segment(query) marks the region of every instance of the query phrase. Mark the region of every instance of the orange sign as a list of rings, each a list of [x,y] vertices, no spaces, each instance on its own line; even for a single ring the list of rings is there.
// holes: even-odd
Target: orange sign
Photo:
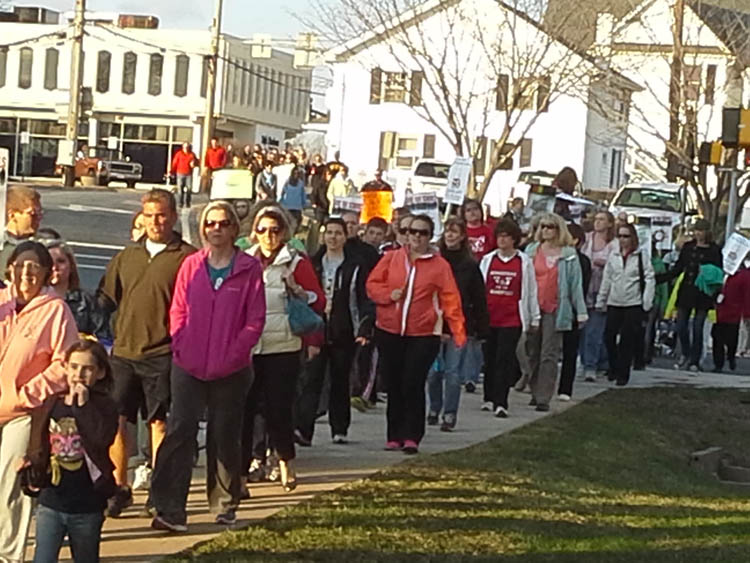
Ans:
[[[361,213],[360,222],[365,225],[369,220],[375,217],[379,217],[384,219],[390,223],[392,219],[393,210],[392,206],[393,198],[393,193],[390,191],[367,191],[361,193],[363,203]]]

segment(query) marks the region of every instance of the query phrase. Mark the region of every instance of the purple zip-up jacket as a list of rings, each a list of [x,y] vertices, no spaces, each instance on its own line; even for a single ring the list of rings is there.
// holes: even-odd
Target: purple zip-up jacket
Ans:
[[[251,362],[251,351],[258,341],[264,328],[266,309],[262,269],[258,260],[241,251],[236,250],[232,271],[218,289],[214,289],[209,276],[207,260],[208,250],[204,249],[191,255],[184,260],[177,275],[170,312],[170,333],[172,337],[173,361],[195,378],[206,381],[220,379],[249,366]]]

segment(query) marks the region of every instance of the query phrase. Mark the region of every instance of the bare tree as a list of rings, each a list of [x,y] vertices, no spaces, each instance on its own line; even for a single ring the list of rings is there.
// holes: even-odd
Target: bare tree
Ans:
[[[415,112],[434,126],[460,156],[471,156],[475,162],[470,189],[474,188],[474,177],[485,177],[477,196],[483,198],[494,174],[508,164],[539,117],[561,96],[573,96],[591,104],[589,88],[592,83],[604,84],[612,75],[596,57],[571,48],[560,40],[562,30],[575,26],[578,17],[591,9],[589,0],[567,0],[567,15],[556,18],[553,25],[543,22],[546,0],[473,1],[443,0],[312,0],[311,9],[314,15],[302,19],[330,44],[344,45],[339,51],[343,60],[360,56],[364,46],[380,45],[405,76],[412,76],[410,105]],[[361,63],[371,69],[378,61],[360,57]]]

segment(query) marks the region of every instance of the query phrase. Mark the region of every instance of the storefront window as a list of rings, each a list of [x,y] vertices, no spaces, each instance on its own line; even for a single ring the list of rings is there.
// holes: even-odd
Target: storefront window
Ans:
[[[139,126],[134,124],[125,124],[124,129],[124,138],[129,139],[139,139]]]
[[[0,118],[0,134],[15,134],[16,130],[16,118]]]
[[[66,136],[66,125],[52,120],[30,120],[30,125],[29,132],[33,135]]]
[[[193,132],[193,127],[174,127],[174,141],[182,143],[183,142],[192,142]]]

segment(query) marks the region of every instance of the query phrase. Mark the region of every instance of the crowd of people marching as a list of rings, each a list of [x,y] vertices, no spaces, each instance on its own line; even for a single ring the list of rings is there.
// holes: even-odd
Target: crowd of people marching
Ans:
[[[240,502],[249,497],[251,482],[276,480],[287,493],[297,486],[296,446],[311,447],[316,418],[327,411],[332,443],[347,445],[352,409],[366,410],[386,401],[385,450],[416,455],[429,424],[449,433],[457,426],[461,391],[475,391],[483,373],[483,409],[502,419],[511,416],[510,391],[530,389],[530,407],[547,412],[553,399],[571,400],[580,355],[584,382],[606,377],[620,387],[653,357],[656,324],[674,309],[681,352],[678,368],[701,370],[704,319],[713,308],[718,316],[713,327],[715,369],[735,368],[738,327],[748,311],[748,269],[723,280],[720,248],[712,241],[710,224],[700,220],[667,267],[659,252],[646,253],[633,225],[599,209],[580,226],[554,213],[541,213],[524,222],[523,200],[513,201],[504,218],[485,217],[483,206],[471,200],[445,222],[439,239],[432,218],[395,209],[392,223],[376,217],[363,226],[354,212],[331,217],[332,196],[353,189],[343,164],[314,157],[309,164],[303,152],[272,154],[248,148],[232,156],[214,142],[206,158],[219,168],[229,160],[256,171],[256,201],[211,201],[199,215],[200,249],[191,245],[177,232],[178,200],[170,190],[154,189],[142,196],[142,209],[133,220],[131,243],[113,258],[94,296],[81,288],[74,254],[57,231],[41,227],[43,212],[39,194],[26,186],[9,188],[6,231],[0,261],[5,269],[0,312],[0,559],[22,562],[35,496],[38,500],[35,562],[55,561],[67,535],[76,561],[97,561],[103,515],[115,518],[134,502],[127,468],[132,446],[131,424],[141,417],[148,429],[152,473],[148,500],[141,513],[156,529],[174,532],[187,530],[187,501],[201,422],[206,421],[206,479],[209,504],[218,524],[232,525]],[[302,211],[311,205],[324,243],[313,252],[296,237]],[[173,165],[181,189],[179,204],[190,206],[190,190],[178,152]],[[280,191],[273,167],[282,161],[292,166]],[[365,189],[390,189],[380,176]]]

